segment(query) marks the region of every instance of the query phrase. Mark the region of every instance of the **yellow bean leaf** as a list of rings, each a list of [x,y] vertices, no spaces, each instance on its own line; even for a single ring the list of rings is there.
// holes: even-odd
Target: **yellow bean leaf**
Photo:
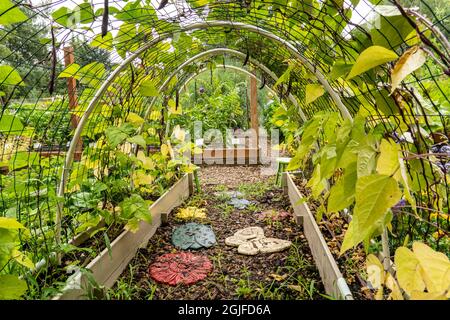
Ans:
[[[390,297],[394,300],[404,300],[403,296],[399,287],[399,286],[392,275],[389,273],[387,273],[386,278],[385,284],[387,288],[388,288],[391,290]]]
[[[401,247],[396,250],[395,255],[395,264],[397,268],[397,274],[396,274],[399,284],[405,292],[409,295],[411,295],[413,291],[423,291],[425,288],[425,284],[420,273],[420,268],[419,261],[415,255],[412,251],[405,247]]]
[[[368,280],[371,284],[373,288],[377,289],[381,288],[384,282],[385,278],[385,272],[383,266],[379,260],[375,255],[371,254],[369,254],[366,259],[366,263],[367,277]]]
[[[427,288],[428,292],[434,292],[438,293],[447,291],[450,287],[450,263],[449,259],[445,254],[435,251],[423,243],[417,242],[413,242],[413,251],[419,262],[421,267],[421,274]]]
[[[427,58],[427,54],[424,50],[417,46],[414,46],[405,52],[400,58],[395,65],[391,72],[391,76],[392,84],[391,93],[395,90],[406,77],[413,72],[418,69],[425,63]]]

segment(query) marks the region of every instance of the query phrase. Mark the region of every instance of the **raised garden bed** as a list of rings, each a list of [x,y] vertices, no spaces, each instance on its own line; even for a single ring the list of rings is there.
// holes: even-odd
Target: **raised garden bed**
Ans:
[[[115,281],[134,256],[138,249],[146,246],[149,240],[154,234],[164,218],[164,215],[168,213],[174,208],[179,205],[193,193],[193,179],[192,174],[186,174],[149,207],[152,217],[152,224],[142,221],[140,224],[139,230],[135,233],[125,230],[113,241],[109,247],[105,249],[89,263],[86,267],[91,273],[90,277],[95,280],[97,285],[109,288],[113,285]],[[88,290],[90,290],[90,282],[85,272],[78,271],[69,277],[66,284],[61,293],[54,297],[53,300],[69,300],[84,299]]]
[[[349,300],[353,300],[353,296],[346,281],[341,272],[314,217],[307,203],[302,200],[303,196],[294,182],[292,175],[288,173],[283,173],[283,184],[284,190],[288,195],[293,208],[297,223],[303,225],[304,233],[309,245],[318,270],[325,288],[326,293],[337,299]]]
[[[193,155],[192,160],[196,165],[205,164],[227,164],[231,165],[236,164],[242,164],[255,165],[259,164],[260,148],[239,147],[234,148],[204,148],[202,153]]]

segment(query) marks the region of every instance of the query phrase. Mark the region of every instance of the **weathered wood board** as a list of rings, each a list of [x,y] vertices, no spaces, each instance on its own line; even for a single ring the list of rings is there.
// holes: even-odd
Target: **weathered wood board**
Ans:
[[[304,233],[307,240],[327,294],[339,299],[352,300],[353,297],[343,277],[333,256],[332,255],[315,219],[308,206],[289,173],[283,173],[283,186],[289,197],[292,206],[294,210],[295,218],[298,223],[303,225]]]
[[[203,153],[199,154],[195,154],[192,158],[193,163],[198,165],[203,164],[223,164],[227,165],[252,164],[256,165],[259,164],[259,155],[260,151],[259,148],[250,148],[246,147],[244,148],[207,148],[203,149]]]

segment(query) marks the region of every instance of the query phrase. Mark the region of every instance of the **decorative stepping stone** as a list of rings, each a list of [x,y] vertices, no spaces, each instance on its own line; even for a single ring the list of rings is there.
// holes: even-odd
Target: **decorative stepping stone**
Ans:
[[[289,212],[283,211],[267,210],[268,211],[261,212],[258,216],[258,218],[262,220],[269,219],[273,221],[281,221],[289,217],[291,217],[290,216]]]
[[[214,233],[211,227],[209,226],[196,223],[187,223],[175,229],[172,235],[172,241],[173,245],[183,250],[190,249],[199,249],[203,247],[207,248],[213,246],[216,242],[216,238]]]
[[[238,253],[246,255],[255,255],[259,253],[269,253],[280,252],[290,247],[292,243],[291,241],[274,238],[262,238],[258,239],[252,240],[242,244],[238,248]]]
[[[214,196],[218,197],[222,197],[226,196],[232,198],[239,198],[243,197],[243,194],[241,192],[237,191],[224,191],[222,192],[216,192],[215,191]]]
[[[206,210],[205,208],[191,207],[187,207],[185,208],[179,209],[178,213],[176,214],[176,218],[183,220],[200,219],[206,219]]]
[[[182,252],[178,253],[171,253],[165,254],[157,258],[155,262],[149,266],[149,270],[148,271],[151,278],[158,282],[171,285],[175,285],[182,284],[187,285],[192,284],[204,279],[212,270],[213,266],[211,262],[206,256],[195,254],[188,252]]]
[[[225,243],[226,245],[238,247],[238,253],[249,255],[255,255],[259,253],[270,253],[283,251],[291,246],[291,241],[274,238],[266,238],[264,235],[264,230],[260,227],[250,227],[238,230],[234,235],[226,238]]]
[[[229,204],[233,206],[237,209],[245,209],[250,203],[251,202],[245,199],[232,198],[232,199],[228,201],[228,205]]]
[[[257,239],[264,238],[264,230],[260,227],[246,227],[248,228],[241,229],[234,233],[234,235],[225,239],[225,244],[231,246],[236,246],[236,247],[240,245],[248,242],[248,241]]]

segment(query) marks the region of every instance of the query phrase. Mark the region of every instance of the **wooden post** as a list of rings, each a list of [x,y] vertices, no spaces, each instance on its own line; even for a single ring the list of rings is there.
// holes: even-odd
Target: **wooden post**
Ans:
[[[74,110],[77,106],[77,96],[76,83],[76,79],[72,77],[67,78],[67,82],[69,101],[69,110]],[[75,62],[74,55],[74,48],[70,46],[68,47],[64,47],[63,52],[64,50],[64,57],[65,67],[67,67]],[[78,141],[74,155],[74,161],[81,161],[82,151],[82,145],[81,140]],[[71,116],[71,128],[74,129],[78,126],[79,121],[79,117],[73,114]]]
[[[256,139],[256,143],[250,147],[256,148],[258,151],[259,149],[259,133],[258,112],[258,106],[257,85],[257,81],[255,77],[250,77],[250,119],[251,127],[254,131],[256,134],[254,138]],[[257,154],[257,160],[259,157],[259,151]]]
[[[251,77],[250,80],[250,116],[251,128],[255,130],[258,135],[258,126],[259,128],[258,119],[258,108],[257,87],[257,82],[256,78]]]

